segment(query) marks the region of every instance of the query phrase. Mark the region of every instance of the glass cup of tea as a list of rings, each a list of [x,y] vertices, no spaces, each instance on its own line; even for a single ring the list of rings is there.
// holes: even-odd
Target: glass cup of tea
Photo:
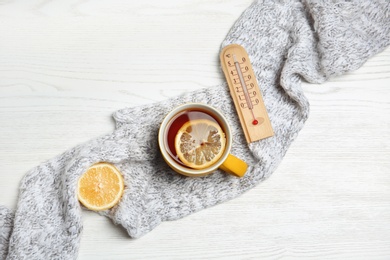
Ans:
[[[166,116],[161,124],[158,135],[158,141],[161,153],[167,164],[175,171],[184,175],[194,177],[199,176],[204,176],[213,172],[218,169],[239,177],[244,176],[248,166],[244,161],[230,154],[232,143],[232,132],[227,120],[218,110],[206,104],[200,103],[186,103],[175,108],[170,112]]]

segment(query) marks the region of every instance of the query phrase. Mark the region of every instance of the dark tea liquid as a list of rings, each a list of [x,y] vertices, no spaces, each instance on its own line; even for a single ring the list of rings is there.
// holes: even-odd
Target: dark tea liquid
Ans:
[[[175,138],[178,132],[183,125],[188,122],[193,120],[202,119],[207,119],[214,122],[218,124],[222,127],[220,123],[211,115],[204,111],[200,110],[184,110],[175,115],[167,125],[165,133],[165,139],[166,143],[165,147],[167,147],[167,151],[174,160],[181,165],[186,167],[178,158],[175,147]]]

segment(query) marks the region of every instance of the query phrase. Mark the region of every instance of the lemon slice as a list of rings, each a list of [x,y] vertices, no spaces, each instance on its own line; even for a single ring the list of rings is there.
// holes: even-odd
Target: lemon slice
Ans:
[[[108,209],[116,205],[119,201],[123,193],[124,189],[124,183],[123,178],[121,174],[112,164],[106,163],[99,163],[90,167],[80,178],[78,182],[78,198],[81,203],[87,208],[91,210],[97,211],[104,210]]]
[[[222,155],[224,151],[226,143],[225,135],[221,128],[217,123],[207,119],[198,119],[186,122],[179,130],[175,138],[175,149],[178,156],[182,163],[191,168],[198,169],[207,168],[216,162]]]

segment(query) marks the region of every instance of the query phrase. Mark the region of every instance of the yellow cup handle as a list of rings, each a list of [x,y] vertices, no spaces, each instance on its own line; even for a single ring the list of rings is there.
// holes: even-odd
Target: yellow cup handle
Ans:
[[[219,169],[220,169],[230,174],[234,175],[238,177],[243,177],[245,174],[248,167],[248,166],[245,162],[238,158],[233,155],[229,154],[226,160],[220,165]]]

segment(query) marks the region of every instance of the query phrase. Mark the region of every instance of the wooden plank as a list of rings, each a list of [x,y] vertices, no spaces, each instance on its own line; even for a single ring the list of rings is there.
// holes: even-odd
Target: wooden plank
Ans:
[[[0,3],[0,166],[0,204],[15,209],[20,180],[28,170],[74,146],[114,130],[111,112],[126,106],[140,105],[165,99],[184,92],[221,84],[225,81],[217,56],[220,44],[233,23],[252,1],[173,1],[72,1],[11,0]],[[311,104],[311,112],[308,120],[274,174],[263,183],[235,199],[176,221],[165,222],[139,240],[130,239],[121,227],[102,216],[83,210],[83,230],[78,259],[281,259],[389,259],[390,252],[390,46],[384,51],[371,58],[358,70],[332,79],[321,85],[303,84],[304,91]]]

